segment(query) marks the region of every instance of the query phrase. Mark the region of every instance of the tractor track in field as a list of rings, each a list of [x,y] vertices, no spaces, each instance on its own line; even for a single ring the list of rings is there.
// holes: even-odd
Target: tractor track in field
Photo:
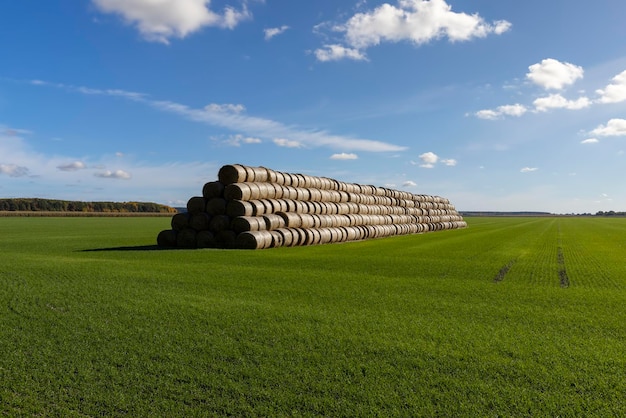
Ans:
[[[493,280],[494,283],[498,283],[504,280],[504,279],[506,275],[515,263],[516,263],[517,259],[512,259],[506,264],[502,267],[496,275]]]
[[[557,252],[558,272],[559,280],[561,288],[568,288],[570,285],[570,281],[567,273],[565,259],[562,246],[561,233],[561,229],[559,224],[558,231],[558,243]]]

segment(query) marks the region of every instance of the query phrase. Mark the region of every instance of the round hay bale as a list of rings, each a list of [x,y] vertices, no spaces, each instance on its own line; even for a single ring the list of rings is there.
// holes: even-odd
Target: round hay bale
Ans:
[[[290,247],[296,245],[293,243],[297,241],[297,239],[294,235],[293,229],[285,228],[281,228],[273,231],[282,235],[283,246]]]
[[[235,164],[233,165],[226,165],[220,168],[218,175],[219,182],[225,185],[234,183],[245,182],[247,174],[245,167],[239,164]]]
[[[209,199],[223,197],[224,188],[224,184],[218,181],[211,181],[213,182],[208,182],[203,186],[202,193],[204,198],[208,200]]]
[[[163,247],[176,247],[177,243],[177,232],[171,229],[169,230],[164,230],[159,233],[157,237],[157,245]]]
[[[269,177],[269,175],[268,170],[264,167],[253,167],[251,168],[254,173],[254,181],[257,182],[267,182]]]
[[[243,201],[251,200],[251,194],[252,194],[249,183],[233,183],[226,186],[224,191],[224,195],[225,199],[230,200],[245,200]]]
[[[271,248],[276,248],[283,247],[284,245],[284,235],[276,231],[270,231],[270,232],[272,239],[271,244]]]
[[[271,169],[267,168],[266,167],[267,177],[266,181],[269,183],[276,183],[277,181],[277,172]]]
[[[262,204],[264,208],[263,213],[264,214],[272,214],[274,210],[272,201],[269,199],[263,199],[259,200]]]
[[[193,214],[197,213],[204,212],[206,207],[206,200],[204,197],[200,196],[194,196],[189,199],[187,203],[187,209],[188,213]]]
[[[223,215],[226,213],[226,209],[227,203],[226,199],[218,197],[215,197],[208,200],[206,204],[205,212],[212,216],[219,215]]]
[[[219,248],[232,249],[237,248],[236,244],[236,240],[237,236],[235,232],[231,230],[225,230],[216,232],[215,237]]]
[[[266,213],[266,207],[264,203],[262,201],[258,200],[252,200],[250,202],[252,206],[253,212],[252,216],[261,216]]]
[[[253,216],[254,210],[252,203],[248,201],[235,200],[231,200],[227,202],[226,210],[226,214],[231,217],[242,216]]]
[[[254,216],[240,216],[232,219],[231,223],[231,227],[236,233],[240,233],[250,231],[255,231],[268,229],[267,228],[263,218],[258,217]]]
[[[207,230],[197,232],[196,240],[197,248],[218,248],[218,243],[213,233]]]
[[[300,228],[302,224],[302,219],[300,214],[295,212],[278,212],[277,215],[278,215],[284,219],[285,225],[288,228]]]
[[[268,231],[252,231],[248,232],[244,232],[236,236],[236,247],[243,249],[260,249],[269,248],[272,243],[272,234]]]
[[[207,230],[209,228],[209,224],[211,220],[211,216],[204,212],[199,212],[201,213],[196,213],[191,215],[189,222],[189,226],[197,231]]]
[[[211,232],[215,233],[229,229],[231,222],[230,217],[226,215],[217,215],[210,219],[208,228]]]
[[[259,189],[259,198],[264,199],[274,199],[276,196],[276,191],[274,187],[271,183],[256,183],[256,184]]]
[[[274,230],[286,227],[286,223],[283,217],[277,214],[267,214],[262,217],[263,222],[265,225],[265,229],[270,230]]]
[[[190,228],[178,231],[176,238],[177,238],[177,247],[182,248],[186,248],[190,249],[192,248],[196,248],[197,243],[196,241],[197,231],[193,229]]]
[[[255,171],[253,167],[248,166],[244,166],[244,168],[246,172],[246,182],[255,182]]]
[[[176,213],[171,219],[171,226],[173,230],[178,231],[185,229],[189,227],[189,223],[190,215],[189,213]]]

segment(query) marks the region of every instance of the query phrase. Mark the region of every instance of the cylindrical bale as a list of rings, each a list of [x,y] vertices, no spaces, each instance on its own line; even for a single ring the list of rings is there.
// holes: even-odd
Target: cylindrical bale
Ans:
[[[232,219],[231,224],[231,228],[237,233],[249,231],[254,231],[263,230],[267,229],[266,224],[263,218],[254,216],[240,216]]]
[[[283,190],[283,186],[279,184],[275,183],[268,183],[273,189],[274,187],[274,198],[277,199],[281,199],[285,196],[282,195],[284,194]]]
[[[252,167],[252,170],[254,174],[254,181],[257,182],[267,182],[269,177],[269,175],[268,170],[264,167]]]
[[[215,248],[219,245],[213,233],[207,230],[197,232],[196,241],[198,248]]]
[[[226,214],[226,209],[227,203],[226,199],[218,197],[214,197],[207,201],[205,210],[210,216],[221,215]]]
[[[296,199],[302,201],[306,201],[311,200],[310,197],[310,193],[308,189],[300,187],[299,186],[296,190],[297,196],[296,194]]]
[[[285,173],[277,171],[275,171],[275,178],[274,183],[277,184],[285,186]]]
[[[267,208],[263,201],[259,200],[253,200],[249,202],[252,204],[253,212],[253,216],[261,216],[266,213]]]
[[[252,231],[248,232],[244,232],[238,235],[237,234],[236,243],[237,248],[246,249],[260,249],[269,248],[272,243],[272,234],[268,231]]]
[[[283,246],[290,247],[296,245],[297,239],[294,235],[293,229],[285,228],[281,228],[273,231],[282,235],[283,245]]]
[[[224,184],[218,181],[213,181],[211,182],[207,182],[203,187],[203,197],[208,200],[209,199],[223,197],[223,193],[225,188]]]
[[[251,200],[251,191],[249,183],[233,183],[225,186],[224,195],[225,199],[230,200],[245,200],[243,201]]]
[[[231,222],[230,216],[224,215],[218,215],[211,218],[208,229],[212,232],[215,233],[225,230],[229,229]]]
[[[301,214],[294,212],[278,212],[277,215],[278,215],[284,219],[285,225],[288,228],[300,228],[302,225],[302,221]]]
[[[231,217],[242,216],[253,216],[254,210],[252,203],[248,201],[235,200],[231,200],[227,202],[226,210],[226,214]]]
[[[244,166],[244,168],[246,172],[246,182],[255,182],[255,172],[253,167],[248,166]]]
[[[259,198],[262,199],[272,199],[276,197],[276,192],[274,187],[272,184],[268,183],[257,182],[256,184],[259,190]]]
[[[173,230],[178,231],[189,227],[189,223],[190,215],[189,213],[176,213],[171,219],[171,226]]]
[[[269,183],[276,183],[277,181],[277,172],[271,169],[267,168],[266,167],[267,176],[267,180],[265,180]]]
[[[189,228],[177,232],[177,247],[182,248],[196,248],[197,243],[196,240],[197,231],[193,229]]]
[[[164,230],[159,233],[157,237],[157,242],[158,246],[165,247],[177,247],[177,231],[171,229],[168,230]]]
[[[224,230],[216,233],[215,236],[219,248],[232,249],[236,248],[236,240],[237,236],[235,232],[231,230]]]
[[[235,164],[231,165],[226,165],[220,168],[218,174],[218,178],[221,183],[225,185],[241,182],[245,182],[247,173],[245,167],[239,164]]]
[[[262,219],[265,225],[265,229],[270,230],[274,230],[286,227],[286,223],[283,217],[277,214],[267,214],[263,215]]]
[[[284,181],[283,185],[291,187],[294,185],[294,180],[291,173],[283,173]]]
[[[276,231],[270,231],[272,239],[271,246],[272,248],[276,248],[283,247],[284,245],[284,236],[280,233]]]
[[[197,213],[204,212],[206,207],[206,200],[204,197],[200,196],[194,196],[189,199],[187,203],[187,209],[188,213],[192,214]]]
[[[204,212],[199,212],[201,213],[196,213],[191,215],[189,222],[189,226],[197,231],[207,230],[209,228],[209,224],[211,220],[211,216]]]
[[[299,227],[307,229],[308,228],[314,228],[316,219],[315,220],[315,215],[309,214],[299,214],[301,222],[300,226]]]
[[[319,228],[318,231],[320,235],[320,244],[325,244],[333,242],[332,239],[333,238],[331,232],[329,228]]]

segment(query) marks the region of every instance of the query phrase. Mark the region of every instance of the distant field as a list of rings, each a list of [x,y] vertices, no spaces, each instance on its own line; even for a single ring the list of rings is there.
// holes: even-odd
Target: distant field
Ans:
[[[159,250],[155,245],[158,232],[169,227],[169,218],[14,218],[0,218],[0,415],[55,416],[527,416],[626,416],[626,218],[467,218],[468,229],[341,244],[261,250]]]

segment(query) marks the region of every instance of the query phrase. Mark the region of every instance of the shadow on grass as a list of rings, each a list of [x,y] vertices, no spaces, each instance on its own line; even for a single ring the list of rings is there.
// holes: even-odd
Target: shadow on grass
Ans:
[[[158,251],[177,250],[181,250],[184,248],[170,247],[164,247],[156,245],[145,245],[141,246],[124,246],[105,248],[100,248],[77,250],[83,252],[95,252],[118,251]]]

